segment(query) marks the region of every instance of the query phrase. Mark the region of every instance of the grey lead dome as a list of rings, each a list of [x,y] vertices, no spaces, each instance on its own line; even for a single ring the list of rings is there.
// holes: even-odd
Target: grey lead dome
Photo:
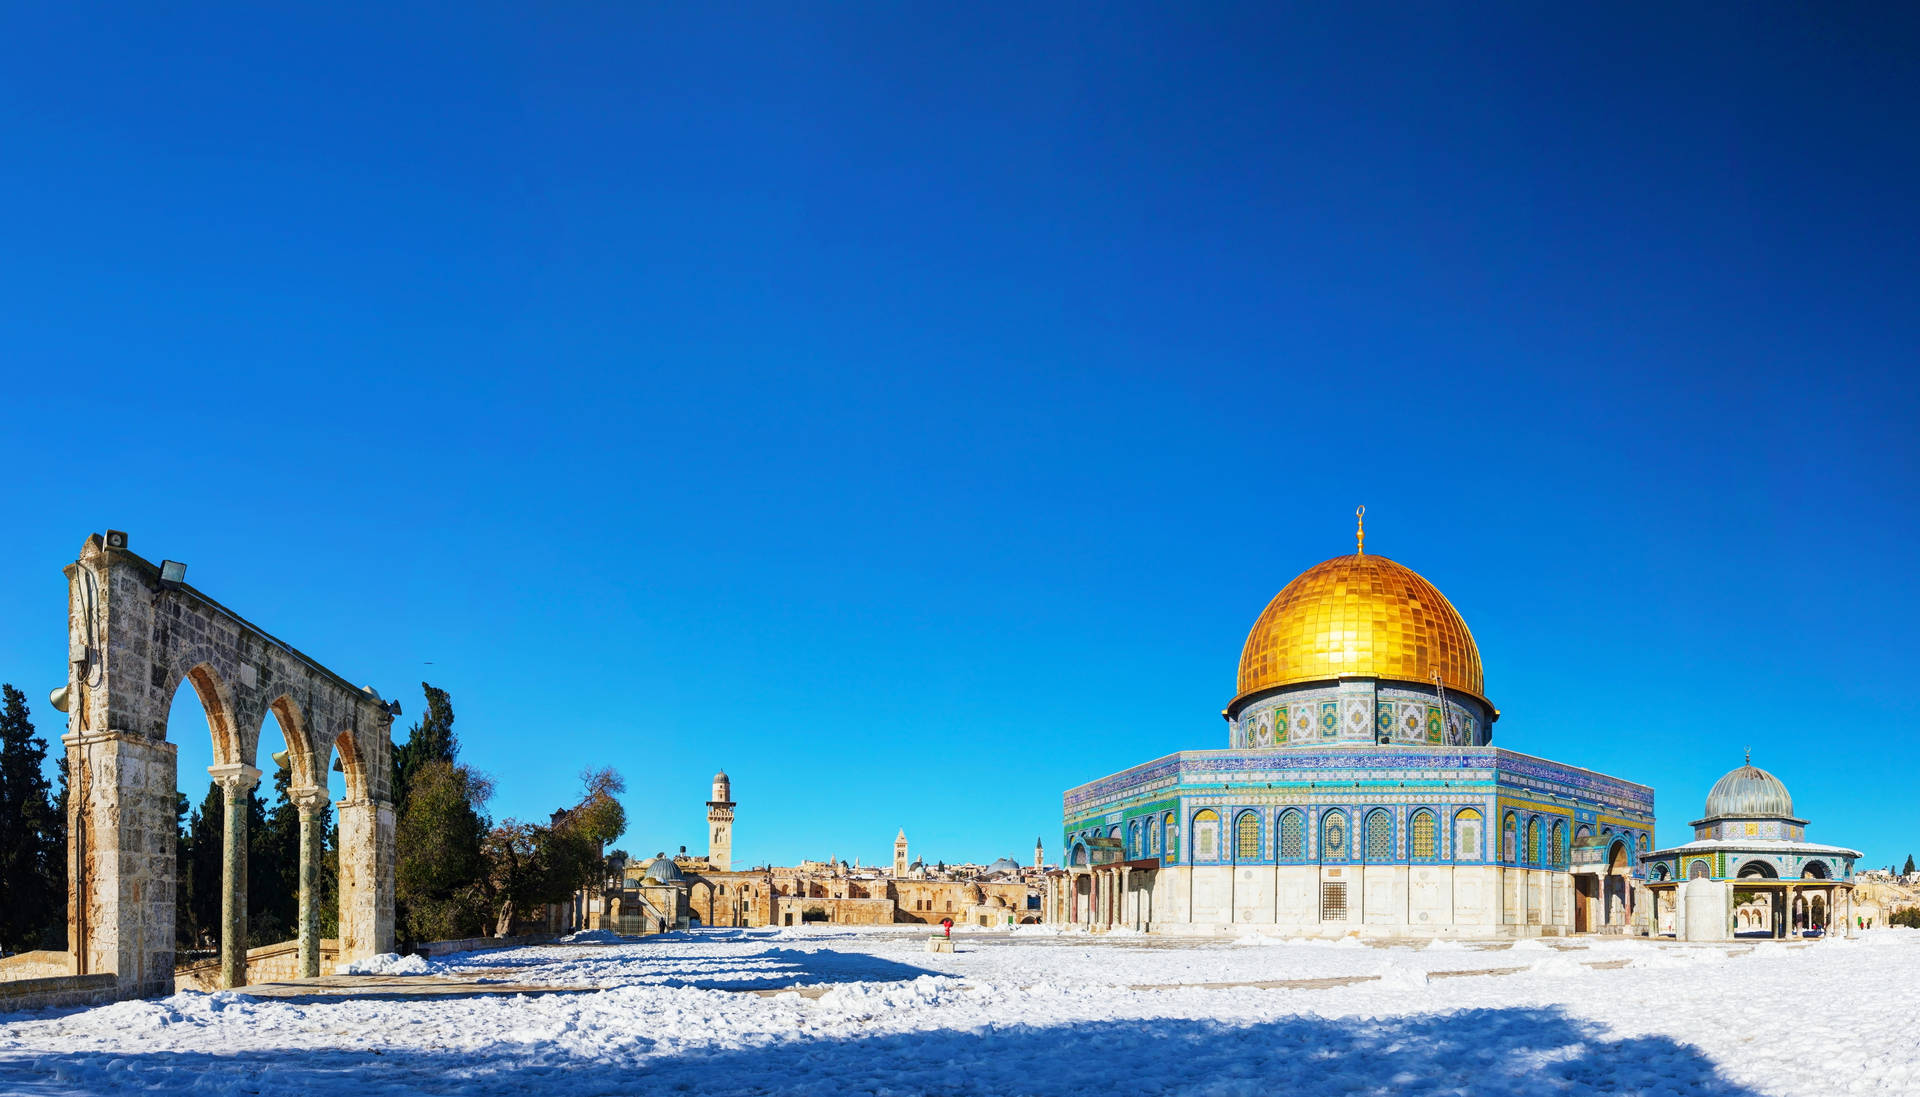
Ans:
[[[677,882],[683,879],[681,872],[675,863],[664,855],[660,855],[650,864],[645,874],[646,879],[661,883],[670,883]]]
[[[1791,798],[1783,783],[1769,773],[1748,763],[1726,774],[1713,786],[1706,800],[1705,819],[1729,817],[1740,818],[1793,818],[1793,807]]]

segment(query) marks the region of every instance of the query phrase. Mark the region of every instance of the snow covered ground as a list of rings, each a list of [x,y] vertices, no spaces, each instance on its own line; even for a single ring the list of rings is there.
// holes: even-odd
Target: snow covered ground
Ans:
[[[414,1000],[190,994],[77,1011],[0,1015],[0,1094],[522,1094],[950,1094],[1443,1095],[1680,1094],[1694,1096],[1920,1094],[1920,1055],[1910,1006],[1920,985],[1920,932],[1890,930],[1799,947],[1699,947],[1608,938],[1549,944],[1397,946],[1257,939],[1203,942],[1029,931],[957,933],[954,955],[923,952],[926,931],[814,929],[699,932],[618,944],[584,943],[451,956],[423,965],[429,975],[578,991]],[[1522,967],[1505,975],[1434,975]],[[1310,987],[1245,985],[1321,979]]]

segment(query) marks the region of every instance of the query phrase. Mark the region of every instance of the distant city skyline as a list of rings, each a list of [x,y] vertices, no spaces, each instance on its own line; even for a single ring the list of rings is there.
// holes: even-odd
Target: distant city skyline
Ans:
[[[1103,8],[1097,15],[1012,9],[387,13],[330,20],[236,6],[218,12],[35,10],[10,21],[0,134],[24,170],[0,179],[12,220],[0,273],[8,516],[0,543],[0,678],[22,688],[55,751],[64,722],[46,698],[66,677],[64,566],[90,532],[123,528],[141,555],[185,561],[194,585],[333,669],[402,703],[396,739],[419,717],[421,680],[451,691],[464,760],[496,779],[492,816],[540,820],[577,797],[580,770],[611,765],[628,779],[626,851],[703,851],[707,785],[720,768],[733,778],[736,865],[836,856],[885,865],[899,827],[929,860],[1058,859],[1063,789],[1174,751],[1225,747],[1239,648],[1269,598],[1300,571],[1353,549],[1353,508],[1367,506],[1367,548],[1417,570],[1456,605],[1481,649],[1497,744],[1654,786],[1659,844],[1684,842],[1712,783],[1751,750],[1822,836],[1896,868],[1920,841],[1910,622],[1917,619],[1920,250],[1914,15],[1779,8],[1759,18],[1723,14]],[[190,697],[174,713],[181,788],[198,803],[212,751]]]

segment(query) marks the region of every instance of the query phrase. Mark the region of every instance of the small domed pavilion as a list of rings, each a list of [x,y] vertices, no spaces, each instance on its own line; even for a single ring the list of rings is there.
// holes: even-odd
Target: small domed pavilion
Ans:
[[[1806,842],[1807,820],[1795,816],[1791,795],[1775,776],[1751,764],[1750,754],[1745,764],[1722,777],[1708,794],[1703,817],[1694,822],[1695,841],[1643,855],[1647,886],[1654,896],[1655,932],[1685,940],[1723,940],[1733,937],[1785,938],[1837,926],[1844,931],[1851,926],[1851,898],[1857,850]]]

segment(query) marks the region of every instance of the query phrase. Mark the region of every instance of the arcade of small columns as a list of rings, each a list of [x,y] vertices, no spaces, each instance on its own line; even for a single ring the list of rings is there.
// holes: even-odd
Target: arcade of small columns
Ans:
[[[216,762],[208,771],[224,796],[220,982],[232,987],[246,983],[248,800],[262,773],[252,763],[269,712],[284,734],[300,828],[297,970],[303,978],[320,975],[319,884],[328,792],[323,781],[327,765],[337,754],[348,792],[339,804],[341,960],[355,960],[393,950],[395,812],[389,795],[392,717],[399,712],[370,689],[357,688],[184,583],[184,565],[158,567],[127,550],[125,533],[91,536],[68,568],[70,665],[67,685],[54,693],[53,706],[69,715],[64,743],[73,794],[68,805],[69,948],[73,975],[113,973],[120,998],[167,994],[174,990],[176,745],[166,739],[172,698],[182,683],[190,683],[206,714]]]
[[[1760,876],[1745,876],[1724,882],[1730,893],[1727,936],[1764,931],[1774,938],[1787,938],[1793,930],[1817,926],[1827,929],[1837,926],[1850,934],[1855,914],[1851,885],[1830,879],[1784,879]],[[1667,880],[1647,884],[1653,896],[1656,932],[1675,932],[1679,913],[1680,890],[1690,882],[1686,880]]]
[[[1628,872],[1624,854],[1617,852],[1606,866],[1577,866],[1567,870],[1507,868],[1501,873],[1504,878],[1501,925],[1559,926],[1586,933],[1603,926],[1623,928],[1633,925],[1634,891],[1637,885]],[[1071,865],[1048,874],[1043,902],[1047,921],[1103,929],[1124,926],[1145,931],[1152,927],[1155,917],[1151,887],[1138,887],[1138,878],[1151,882],[1162,866],[1152,859]],[[1350,881],[1348,917],[1316,920],[1360,924],[1366,921],[1364,873],[1357,873]],[[1259,920],[1248,924],[1284,924]]]

